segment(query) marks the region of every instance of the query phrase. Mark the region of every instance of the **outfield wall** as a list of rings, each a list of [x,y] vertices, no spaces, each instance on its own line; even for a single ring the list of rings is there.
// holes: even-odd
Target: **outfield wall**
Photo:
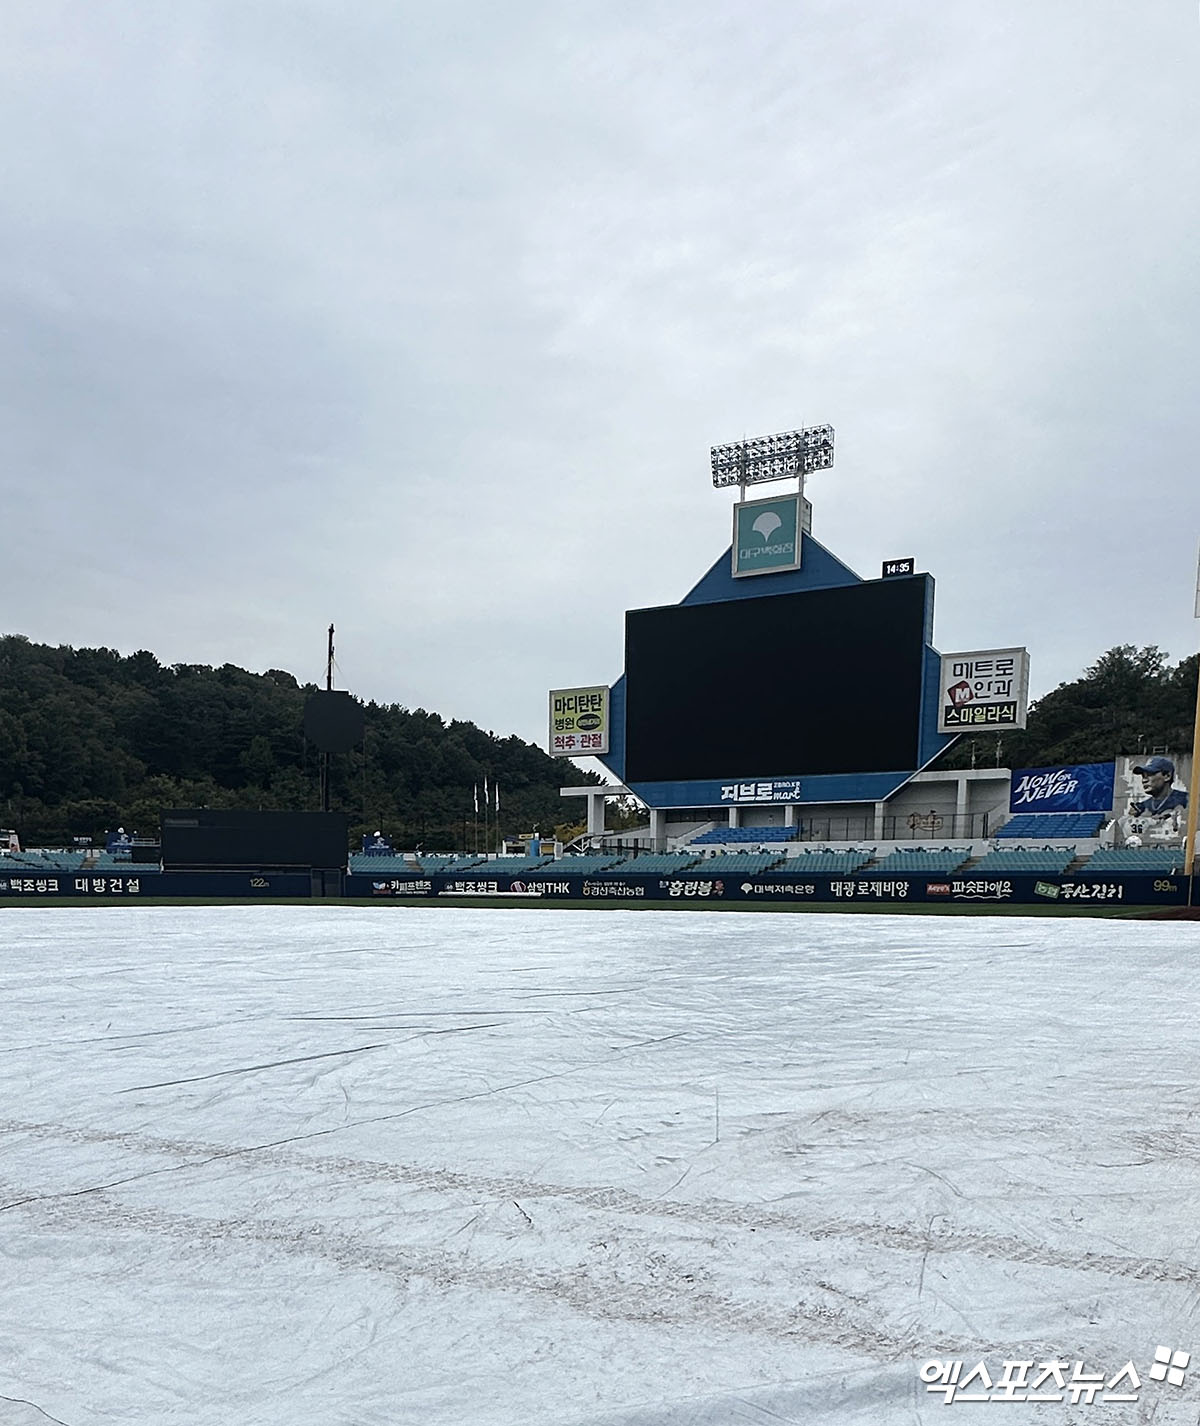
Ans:
[[[472,878],[449,875],[385,877],[346,875],[340,880],[340,894],[350,899],[386,902],[420,899],[508,896],[555,902],[565,906],[645,902],[702,904],[787,905],[831,903],[872,905],[966,903],[1041,906],[1171,907],[1188,905],[1189,878],[1178,875],[1049,876],[1045,875],[900,875],[879,879],[780,872],[746,876],[590,875],[550,870],[535,878],[506,875]],[[134,901],[148,898],[241,900],[313,898],[312,882],[308,874],[158,873],[94,875],[59,873],[0,877],[0,903],[80,899]]]

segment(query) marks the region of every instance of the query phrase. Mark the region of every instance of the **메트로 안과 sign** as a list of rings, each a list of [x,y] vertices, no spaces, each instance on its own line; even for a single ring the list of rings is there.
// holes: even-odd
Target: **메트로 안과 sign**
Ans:
[[[939,684],[938,733],[947,733],[1024,728],[1026,724],[1028,683],[1028,654],[1025,647],[957,653],[942,655]]]

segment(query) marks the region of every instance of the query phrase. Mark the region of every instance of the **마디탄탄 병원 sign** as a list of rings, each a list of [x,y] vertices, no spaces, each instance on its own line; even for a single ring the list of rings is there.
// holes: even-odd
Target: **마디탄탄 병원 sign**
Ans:
[[[551,691],[549,695],[549,727],[548,748],[551,756],[595,755],[609,752],[609,690],[607,685]]]

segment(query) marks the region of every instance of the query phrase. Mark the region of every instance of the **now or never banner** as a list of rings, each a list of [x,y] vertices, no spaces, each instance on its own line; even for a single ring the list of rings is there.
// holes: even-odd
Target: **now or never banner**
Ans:
[[[1010,812],[1064,812],[1109,811],[1113,806],[1115,762],[1081,765],[1062,765],[1050,768],[1022,769],[1013,772],[1010,796]]]

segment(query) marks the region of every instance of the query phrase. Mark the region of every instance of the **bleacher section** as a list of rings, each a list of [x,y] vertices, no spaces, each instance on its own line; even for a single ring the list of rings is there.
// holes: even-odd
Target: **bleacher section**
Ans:
[[[421,874],[429,875],[462,871],[481,864],[486,861],[486,856],[479,854],[437,854],[415,853],[416,859]],[[410,871],[414,869],[410,863]]]
[[[794,841],[798,834],[799,829],[795,827],[766,826],[762,827],[718,827],[692,839],[688,845],[693,846],[712,845],[761,844]]]
[[[55,872],[77,872],[81,870],[88,854],[84,852],[33,849],[22,852],[5,853],[0,859],[0,871],[8,871],[21,874]]]
[[[986,874],[1062,874],[1075,858],[1074,848],[1028,848],[1016,847],[992,850],[970,869],[971,876]]]
[[[532,858],[519,856],[507,856],[494,858],[461,868],[457,866],[446,869],[449,873],[467,880],[489,880],[497,875],[510,876],[522,876],[534,873],[540,869],[554,864],[554,858],[550,856]]]
[[[872,860],[875,851],[848,850],[837,852],[825,850],[803,852],[788,859],[782,869],[799,876],[805,876],[815,874],[841,876],[851,875]]]
[[[1095,838],[1106,819],[1103,814],[1087,812],[1083,813],[1022,813],[1014,815],[996,834],[997,839],[1021,839],[1032,840],[1044,838]]]
[[[385,856],[354,853],[349,856],[349,869],[352,873],[365,875],[389,877],[401,874],[415,874],[418,869],[415,863],[401,855],[389,855]]]
[[[1101,848],[1094,852],[1080,870],[1080,875],[1091,875],[1099,873],[1182,873],[1184,862],[1184,851],[1183,847],[1171,848],[1145,847],[1123,847],[1119,848]]]
[[[780,854],[771,852],[763,853],[734,852],[705,857],[686,871],[685,875],[694,877],[698,876],[735,875],[740,876],[761,874],[769,869],[785,864],[788,859]]]
[[[901,875],[949,875],[971,858],[969,849],[958,849],[946,847],[939,850],[920,848],[907,848],[899,849],[885,856],[874,866],[858,871],[859,877],[865,879],[878,879]]]
[[[349,856],[349,869],[352,874],[382,877],[409,876],[422,876],[459,871],[482,864],[486,860],[482,855],[464,854],[434,854],[414,853],[383,856],[355,853]]]
[[[89,873],[117,873],[139,874],[161,870],[159,862],[142,862],[133,860],[130,856],[123,856],[100,851],[88,868]]]
[[[676,875],[682,871],[699,863],[701,859],[696,855],[686,852],[651,854],[631,856],[611,866],[597,870],[596,874],[602,876],[616,874]]]
[[[556,866],[556,870],[592,875],[599,871],[610,869],[625,860],[627,852],[605,852],[598,850],[590,850],[563,858]]]

